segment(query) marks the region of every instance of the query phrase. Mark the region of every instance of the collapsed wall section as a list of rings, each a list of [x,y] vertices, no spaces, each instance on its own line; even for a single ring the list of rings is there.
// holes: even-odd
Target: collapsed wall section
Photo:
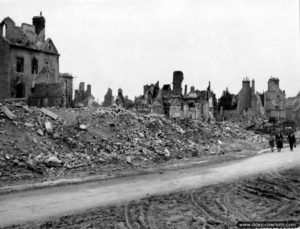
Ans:
[[[59,107],[65,106],[66,101],[65,100],[65,83],[63,82],[60,82],[56,83],[42,83],[35,85],[35,90],[33,94],[29,97],[28,102],[30,106],[44,107],[61,106]]]

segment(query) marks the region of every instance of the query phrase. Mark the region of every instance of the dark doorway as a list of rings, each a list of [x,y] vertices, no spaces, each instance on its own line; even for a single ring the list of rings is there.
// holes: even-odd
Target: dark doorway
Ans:
[[[25,83],[20,83],[16,85],[16,98],[21,98],[25,97]]]

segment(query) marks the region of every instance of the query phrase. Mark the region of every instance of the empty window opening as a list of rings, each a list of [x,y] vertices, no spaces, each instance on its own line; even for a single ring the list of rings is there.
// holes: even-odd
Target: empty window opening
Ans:
[[[194,108],[195,106],[195,104],[194,103],[190,103],[188,104],[189,108]]]
[[[16,71],[19,72],[24,72],[24,58],[22,57],[17,57],[16,62],[17,62],[16,65]]]
[[[38,72],[38,61],[34,56],[32,59],[32,74],[37,74]]]
[[[6,37],[6,25],[3,25],[2,30],[2,36],[5,37]]]

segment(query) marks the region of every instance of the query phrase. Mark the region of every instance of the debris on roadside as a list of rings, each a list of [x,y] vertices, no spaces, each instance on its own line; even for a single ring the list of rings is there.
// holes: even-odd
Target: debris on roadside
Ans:
[[[1,179],[23,179],[25,175],[29,180],[34,176],[49,174],[56,176],[63,176],[66,167],[71,174],[73,170],[88,172],[109,169],[121,169],[134,166],[140,167],[153,165],[171,160],[176,160],[199,157],[208,157],[214,154],[225,154],[229,152],[237,152],[245,149],[258,150],[267,147],[267,141],[264,137],[245,130],[236,123],[224,122],[220,123],[214,122],[208,122],[179,118],[170,118],[160,115],[138,113],[118,107],[113,106],[108,108],[48,108],[27,107],[24,103],[7,102],[3,104],[13,115],[13,121],[4,113],[0,113],[0,165]],[[34,163],[28,164],[30,158]]]

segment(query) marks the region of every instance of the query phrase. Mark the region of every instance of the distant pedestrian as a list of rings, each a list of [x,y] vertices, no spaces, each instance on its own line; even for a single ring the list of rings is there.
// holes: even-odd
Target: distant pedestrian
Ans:
[[[271,152],[274,152],[275,142],[274,136],[271,134],[269,140],[269,145],[271,149]]]
[[[293,152],[293,149],[295,145],[296,142],[296,138],[292,130],[288,135],[288,140],[291,152],[292,150]]]
[[[276,135],[275,140],[276,138],[276,142],[277,150],[279,153],[283,147],[283,136],[281,132],[278,132]]]

